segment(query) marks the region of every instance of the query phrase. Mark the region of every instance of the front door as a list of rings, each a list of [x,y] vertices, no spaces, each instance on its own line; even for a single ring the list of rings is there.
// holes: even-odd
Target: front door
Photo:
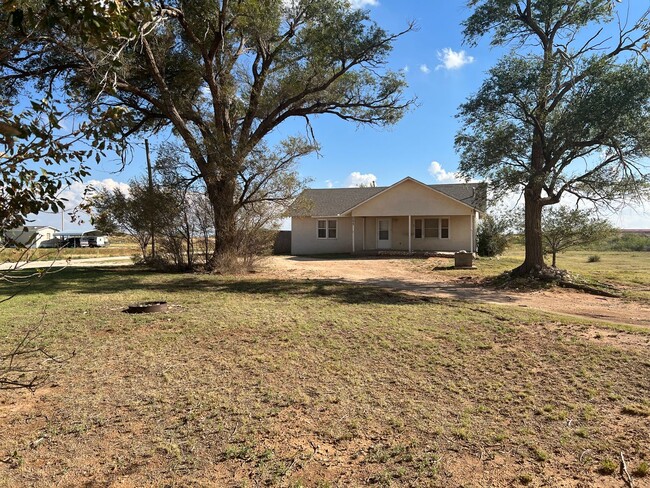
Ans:
[[[377,219],[377,227],[378,237],[377,235],[378,243],[378,249],[391,249],[391,219]]]

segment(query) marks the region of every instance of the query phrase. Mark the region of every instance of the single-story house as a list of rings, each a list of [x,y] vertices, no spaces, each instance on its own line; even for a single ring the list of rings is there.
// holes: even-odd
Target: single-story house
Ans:
[[[50,226],[25,226],[18,228],[12,229],[5,231],[4,239],[7,245],[15,245],[36,248],[42,247],[55,238],[55,234],[59,230]]]
[[[476,251],[477,218],[486,210],[486,183],[469,183],[428,185],[410,177],[406,178],[388,187],[369,187],[326,189],[308,189],[302,192],[291,207],[291,253],[295,255],[338,253],[354,253],[368,251],[392,250],[412,252],[425,251]]]

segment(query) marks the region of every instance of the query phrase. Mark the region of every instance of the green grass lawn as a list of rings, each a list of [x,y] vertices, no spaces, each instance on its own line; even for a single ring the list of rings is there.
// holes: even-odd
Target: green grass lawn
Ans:
[[[624,332],[525,310],[407,296],[367,287],[319,281],[293,281],[184,274],[160,274],[138,269],[69,269],[49,277],[0,307],[0,341],[5,351],[28,325],[44,320],[43,342],[50,353],[67,356],[75,352],[36,393],[0,392],[0,483],[9,486],[105,486],[401,486],[558,486],[567,479],[576,486],[623,486],[615,474],[600,474],[604,465],[616,463],[622,450],[632,470],[650,460],[650,331]],[[172,304],[167,314],[129,315],[122,312],[130,303],[163,299]]]

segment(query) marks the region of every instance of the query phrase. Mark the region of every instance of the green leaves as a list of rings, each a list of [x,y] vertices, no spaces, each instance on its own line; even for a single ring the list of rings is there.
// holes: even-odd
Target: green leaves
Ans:
[[[593,211],[585,210],[563,206],[555,208],[550,208],[544,212],[542,228],[545,252],[553,254],[555,263],[555,255],[570,248],[586,244],[593,244],[611,237],[616,231],[608,221],[593,216]]]

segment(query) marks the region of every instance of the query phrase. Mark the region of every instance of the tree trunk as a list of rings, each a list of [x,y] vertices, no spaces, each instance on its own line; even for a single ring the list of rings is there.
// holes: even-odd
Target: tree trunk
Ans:
[[[207,264],[208,269],[215,271],[227,271],[236,265],[238,248],[237,235],[236,214],[237,210],[234,202],[235,190],[235,178],[228,181],[221,181],[211,184],[207,184],[208,195],[214,211],[215,247],[209,262]]]
[[[554,251],[552,253],[552,267],[556,267],[556,257],[557,253],[558,252]]]
[[[546,267],[543,254],[542,227],[542,208],[540,192],[527,188],[524,193],[525,203],[525,259],[523,263],[512,271],[512,276],[520,276],[537,275]]]
[[[510,273],[514,276],[537,276],[546,266],[543,253],[542,220],[542,192],[544,181],[543,129],[535,128],[533,132],[533,138],[531,154],[531,165],[532,173],[524,191],[525,211],[525,261]]]

